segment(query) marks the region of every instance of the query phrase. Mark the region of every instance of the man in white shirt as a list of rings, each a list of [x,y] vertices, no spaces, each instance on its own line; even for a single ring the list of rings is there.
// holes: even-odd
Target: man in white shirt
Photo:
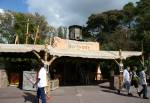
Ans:
[[[124,68],[123,75],[123,82],[124,86],[127,90],[129,96],[133,96],[132,95],[130,91],[131,82],[130,73],[129,74],[130,67],[128,66],[125,70]]]
[[[138,93],[140,97],[141,95],[142,93],[143,95],[144,100],[145,99],[149,99],[147,96],[147,84],[145,71],[148,69],[145,67],[143,67],[143,69],[140,73],[140,84],[141,84],[143,88],[142,89],[142,90]]]
[[[47,76],[46,71],[46,69],[44,67],[44,63],[41,63],[41,67],[38,73],[37,80],[33,86],[34,88],[36,84],[38,87],[37,94],[37,98],[36,103],[39,103],[39,99],[41,96],[42,102],[42,103],[46,103],[46,99],[45,90],[44,90],[47,85],[47,81],[46,74]]]

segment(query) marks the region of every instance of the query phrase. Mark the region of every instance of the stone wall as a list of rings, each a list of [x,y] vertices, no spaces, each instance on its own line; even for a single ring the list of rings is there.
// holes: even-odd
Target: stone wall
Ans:
[[[8,86],[8,77],[6,71],[6,70],[0,68],[0,88],[4,88]]]

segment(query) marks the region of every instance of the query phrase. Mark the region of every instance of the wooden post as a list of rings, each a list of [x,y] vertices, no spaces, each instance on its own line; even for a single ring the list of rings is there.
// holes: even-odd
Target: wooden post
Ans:
[[[45,88],[47,97],[49,98],[50,94],[50,90],[51,88],[50,87],[51,83],[50,85],[49,72],[49,67],[52,63],[57,57],[58,56],[52,56],[52,57],[48,62],[48,46],[46,43],[45,48],[45,53],[44,60],[42,59],[41,58],[39,54],[37,52],[33,51],[33,53],[39,58],[37,59],[41,59],[39,60],[43,62],[45,67],[46,67],[47,73],[47,87]]]
[[[63,72],[63,83],[61,84],[65,85],[66,83],[66,71],[67,67],[66,69],[66,63],[63,63],[63,69],[64,67]]]
[[[52,39],[53,38],[49,37],[49,45],[53,46],[52,45]]]
[[[102,79],[102,76],[100,67],[100,63],[98,63],[97,68],[96,76],[95,80],[97,80],[97,81]]]
[[[29,17],[27,21],[27,25],[26,36],[26,44],[28,44],[29,31]]]
[[[19,38],[18,34],[16,34],[15,43],[15,44],[19,44]]]
[[[148,74],[150,77],[150,54],[149,52],[148,61]],[[149,77],[149,79],[150,79],[150,78]]]
[[[47,61],[48,57],[48,46],[49,45],[45,44],[45,55],[44,59],[47,63],[48,59]]]
[[[45,45],[45,49],[44,62],[44,67],[46,68],[47,74],[47,78],[46,76],[47,80],[47,85],[45,89],[47,97],[51,96],[50,95],[50,85],[49,72],[49,67],[47,66],[49,66],[47,62],[48,62],[48,55],[47,54],[48,50],[46,49],[48,49],[48,45],[46,43]],[[35,37],[35,39],[36,39],[36,38]]]
[[[120,48],[119,52],[120,60],[119,66],[120,64],[120,72],[124,71],[123,70],[123,65],[122,61],[123,57],[122,59],[122,52]]]
[[[37,38],[39,31],[39,24],[36,31],[36,33],[34,41],[34,46],[36,44]]]
[[[142,56],[141,54],[140,62],[142,65],[143,67],[144,65],[144,53],[143,46],[143,42],[142,40],[141,48]]]
[[[122,56],[122,52],[120,48],[119,53],[120,59],[119,68],[120,66],[119,70],[120,72],[119,79],[119,88],[118,92],[120,93],[121,88],[122,90],[123,80],[123,69]]]
[[[48,62],[48,44],[46,44],[45,47],[45,58],[44,59],[46,67],[47,67],[48,67],[48,68],[46,68],[47,72],[47,85],[46,90],[47,96],[50,96],[50,90],[52,89],[51,86],[53,84],[49,84],[52,82],[50,82],[49,73],[49,66],[51,65],[53,61],[58,57],[56,56],[52,56],[52,57]]]
[[[143,44],[143,40],[141,46],[142,44],[142,51],[141,49],[142,53],[142,64],[144,67],[144,53]]]
[[[110,88],[113,89],[115,88],[114,83],[114,71],[113,64],[111,62],[110,75]]]

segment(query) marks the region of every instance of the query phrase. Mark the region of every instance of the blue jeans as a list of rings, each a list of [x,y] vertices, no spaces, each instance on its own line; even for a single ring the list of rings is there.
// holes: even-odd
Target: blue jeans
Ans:
[[[46,97],[44,87],[39,88],[38,86],[36,101],[35,99],[35,103],[39,103],[39,100],[41,96],[42,102],[42,103],[46,103]]]
[[[129,81],[125,81],[124,84],[124,88],[126,88],[128,92],[129,94],[130,92],[130,87],[131,85]]]
[[[142,85],[143,88],[142,89],[140,92],[140,94],[143,94],[143,97],[147,97],[147,85]]]

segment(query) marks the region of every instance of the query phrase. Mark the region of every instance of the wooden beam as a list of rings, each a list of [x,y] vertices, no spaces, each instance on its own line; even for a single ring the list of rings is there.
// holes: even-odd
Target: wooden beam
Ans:
[[[58,58],[58,56],[52,56],[52,57],[49,61],[45,60],[43,60],[39,54],[35,51],[32,52],[37,56],[39,60],[45,64],[50,66],[54,60]]]
[[[26,36],[26,44],[28,44],[29,31],[29,17],[27,21],[27,25]]]
[[[142,53],[142,61],[141,62],[144,67],[144,53],[143,44],[143,40],[141,45],[142,47],[142,51],[141,49]]]
[[[18,34],[16,34],[15,43],[15,44],[19,44],[19,38]]]
[[[41,59],[40,55],[36,52],[34,50],[33,53],[39,58],[37,59]]]
[[[122,59],[122,50],[120,48],[119,52],[120,60],[119,67],[120,65],[120,72],[124,71],[123,70],[123,66]]]
[[[39,24],[36,31],[36,34],[34,40],[34,46],[36,43],[39,31]]]

